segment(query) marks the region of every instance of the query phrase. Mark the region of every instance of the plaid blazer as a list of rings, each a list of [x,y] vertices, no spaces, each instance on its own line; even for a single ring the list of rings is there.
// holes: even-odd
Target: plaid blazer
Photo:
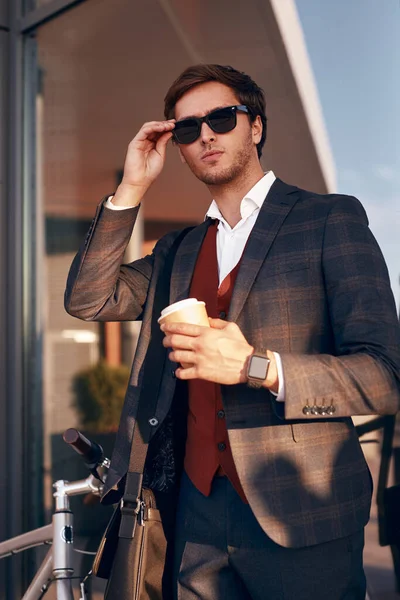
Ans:
[[[249,343],[259,350],[270,349],[281,354],[285,387],[285,402],[280,404],[266,389],[256,390],[243,385],[223,386],[222,391],[231,448],[240,480],[251,507],[262,528],[278,544],[288,547],[308,546],[348,535],[364,526],[368,522],[372,489],[371,478],[350,415],[393,414],[400,408],[400,340],[398,319],[384,259],[370,230],[365,212],[357,198],[340,195],[320,195],[287,185],[277,178],[264,202],[247,244],[234,289],[228,319],[238,324]],[[126,473],[139,395],[147,392],[141,388],[144,361],[149,344],[153,307],[155,287],[167,253],[178,232],[167,234],[156,245],[151,255],[130,264],[122,264],[125,249],[131,236],[138,208],[115,212],[106,208],[101,202],[84,243],[74,260],[68,278],[65,299],[66,311],[80,319],[106,321],[141,320],[142,326],[125,401],[105,493],[115,490]],[[192,230],[181,243],[175,258],[171,281],[170,303],[187,298],[196,259],[208,225],[204,222]],[[173,373],[174,366],[168,359],[164,365],[156,418],[162,424],[170,409],[176,383]]]

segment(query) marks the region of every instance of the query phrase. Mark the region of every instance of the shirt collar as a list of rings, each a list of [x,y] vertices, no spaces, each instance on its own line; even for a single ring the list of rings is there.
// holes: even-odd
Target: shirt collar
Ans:
[[[241,201],[240,208],[241,218],[244,219],[248,217],[256,210],[260,209],[270,189],[276,178],[273,171],[268,171],[249,191]],[[206,214],[205,218],[217,219],[221,221],[225,221],[221,213],[215,200],[212,201]]]

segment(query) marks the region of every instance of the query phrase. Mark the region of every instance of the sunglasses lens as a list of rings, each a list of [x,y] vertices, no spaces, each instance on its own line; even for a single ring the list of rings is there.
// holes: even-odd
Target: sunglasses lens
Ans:
[[[236,125],[236,107],[228,107],[226,108],[218,109],[199,119],[193,118],[184,119],[180,121],[176,122],[173,132],[174,139],[180,144],[189,144],[194,142],[200,136],[202,122],[206,121],[209,126],[214,132],[224,134],[234,129]]]
[[[174,137],[177,142],[181,144],[188,144],[193,142],[199,137],[200,129],[198,123],[193,119],[185,119],[176,123],[173,132]]]
[[[234,129],[236,125],[236,112],[231,108],[221,109],[212,112],[208,117],[208,121],[211,129],[217,133],[226,133]]]

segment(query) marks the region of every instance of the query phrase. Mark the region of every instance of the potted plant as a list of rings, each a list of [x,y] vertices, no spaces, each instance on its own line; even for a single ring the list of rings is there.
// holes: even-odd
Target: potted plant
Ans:
[[[75,398],[74,405],[78,412],[83,429],[92,433],[104,433],[117,432],[120,416],[129,379],[129,369],[126,365],[112,366],[101,360],[96,364],[76,374],[73,380],[73,390]]]
[[[128,367],[124,365],[114,366],[108,364],[104,361],[100,361],[94,365],[84,369],[76,374],[72,380],[73,404],[77,411],[79,418],[79,429],[85,435],[102,446],[106,457],[111,457],[130,372]],[[74,527],[77,535],[84,536],[91,536],[96,544],[97,537],[101,535],[110,517],[111,507],[98,506],[98,498],[89,494],[88,496],[71,498],[71,507],[74,513],[75,519]],[[61,435],[52,435],[53,480],[60,478],[70,480],[74,480],[87,477],[88,472],[82,461],[63,441]]]

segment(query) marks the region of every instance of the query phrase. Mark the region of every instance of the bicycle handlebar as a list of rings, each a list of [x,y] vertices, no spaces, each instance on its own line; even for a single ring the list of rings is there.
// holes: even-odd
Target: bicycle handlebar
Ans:
[[[63,440],[73,448],[77,453],[81,455],[87,465],[92,468],[102,464],[104,457],[103,448],[98,444],[87,439],[84,435],[74,428],[68,428],[63,434]]]

